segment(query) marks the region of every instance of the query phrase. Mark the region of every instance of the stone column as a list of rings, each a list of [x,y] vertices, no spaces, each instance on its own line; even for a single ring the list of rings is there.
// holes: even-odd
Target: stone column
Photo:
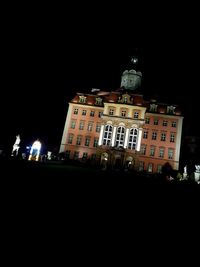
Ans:
[[[102,125],[101,126],[100,134],[98,144],[100,147],[102,144],[103,139],[104,127],[106,126]]]
[[[142,128],[139,128],[138,136],[137,141],[136,147],[136,151],[140,151],[141,144],[142,134]]]
[[[125,137],[124,148],[127,148],[128,144],[128,143],[129,130],[127,127]]]

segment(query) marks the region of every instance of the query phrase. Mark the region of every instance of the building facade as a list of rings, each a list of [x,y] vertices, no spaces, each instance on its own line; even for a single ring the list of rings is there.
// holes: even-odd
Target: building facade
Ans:
[[[114,168],[119,169],[123,168],[151,172],[149,173],[161,172],[164,164],[169,162],[173,169],[178,170],[179,164],[183,117],[178,106],[160,103],[155,99],[145,100],[143,95],[136,93],[141,83],[142,74],[134,70],[126,71],[122,74],[121,85],[119,90],[108,92],[94,89],[88,94],[77,93],[75,97],[70,101],[64,129],[60,149],[60,153],[65,153],[66,157],[76,160],[89,161],[94,164],[100,164],[102,168]]]

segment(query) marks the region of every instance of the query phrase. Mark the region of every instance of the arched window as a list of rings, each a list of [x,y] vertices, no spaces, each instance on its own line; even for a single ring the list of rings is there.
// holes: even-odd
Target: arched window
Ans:
[[[129,136],[128,149],[133,149],[133,151],[136,147],[137,138],[138,134],[138,130],[133,128],[131,129],[130,130]]]
[[[109,146],[111,143],[112,133],[113,127],[110,125],[106,125],[105,127],[103,141],[103,145],[105,145]]]
[[[125,128],[121,126],[119,128],[118,126],[116,137],[116,141],[115,143],[116,147],[123,147],[125,138]]]

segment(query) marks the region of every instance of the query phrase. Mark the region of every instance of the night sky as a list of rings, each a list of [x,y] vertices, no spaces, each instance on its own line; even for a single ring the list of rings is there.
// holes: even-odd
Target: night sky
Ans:
[[[50,150],[59,148],[67,111],[67,104],[76,92],[88,92],[93,88],[112,90],[119,88],[121,75],[124,70],[130,67],[131,55],[138,54],[140,59],[140,69],[143,73],[143,93],[150,96],[157,95],[172,104],[180,104],[185,112],[185,128],[187,133],[193,133],[196,128],[193,124],[198,117],[193,115],[198,109],[196,92],[199,88],[198,74],[195,65],[199,61],[196,47],[189,46],[158,44],[151,46],[146,43],[142,46],[138,44],[137,38],[126,39],[121,37],[120,31],[106,36],[100,30],[96,33],[88,31],[81,35],[59,29],[59,31],[43,27],[38,30],[24,28],[20,31],[13,27],[4,40],[2,53],[1,92],[1,139],[0,144],[2,148],[11,150],[17,134],[21,135],[22,145],[28,145],[38,138],[43,142],[46,148]]]

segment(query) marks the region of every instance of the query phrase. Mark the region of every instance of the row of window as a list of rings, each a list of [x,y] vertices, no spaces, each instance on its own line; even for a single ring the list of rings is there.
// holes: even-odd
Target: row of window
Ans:
[[[158,157],[160,158],[164,158],[165,152],[165,148],[161,147],[160,146],[158,153]],[[174,149],[170,148],[168,148],[168,159],[173,159],[174,155]],[[154,157],[156,153],[156,148],[155,146],[151,146],[150,148],[150,152],[149,156]],[[146,155],[147,146],[145,145],[141,145],[141,149],[140,151],[141,155]]]
[[[153,131],[152,134],[151,139],[153,140],[157,140],[157,136],[158,136],[157,132]],[[175,133],[170,133],[170,142],[175,142],[175,135],[176,137]],[[166,141],[166,133],[161,133],[160,140],[161,141]],[[148,134],[149,132],[145,130],[144,129],[143,135],[143,139],[148,139]]]
[[[81,159],[80,158],[80,151],[74,151],[73,158],[75,160]],[[83,161],[84,160],[88,158],[88,154],[87,152],[83,152],[82,157]],[[70,158],[71,151],[69,150],[68,150],[65,152],[66,158]],[[92,159],[90,160],[95,160],[96,158],[96,154],[91,154],[90,158]]]
[[[169,122],[167,120],[162,120],[162,126],[168,126]],[[171,123],[171,127],[176,127],[177,126],[177,122],[176,121],[172,121],[172,122],[169,123]],[[154,119],[153,124],[155,125],[159,125],[159,120],[158,119]],[[145,124],[150,124],[150,118],[148,117],[146,118],[145,119]]]
[[[87,130],[90,131],[94,130],[93,129],[93,122],[88,122],[87,126]],[[84,130],[85,122],[86,121],[80,121],[79,124],[79,130]],[[71,129],[75,129],[76,127],[76,122],[77,121],[73,120],[71,122]],[[101,125],[97,123],[96,126],[96,132],[100,132],[101,126]]]
[[[78,108],[74,108],[73,113],[74,115],[78,115],[79,111],[79,109]],[[87,115],[87,111],[89,110],[83,109],[82,110],[82,114],[81,112],[82,116],[86,116]],[[96,111],[92,110],[90,112],[90,117],[94,117],[95,116],[95,112]],[[101,117],[103,113],[104,112],[100,112],[99,110],[98,115],[98,117],[101,118]]]
[[[88,147],[89,147],[91,142],[91,138],[90,136],[86,136],[84,140],[83,138],[83,136],[79,135],[81,136],[77,136],[76,143],[76,145],[82,145],[83,139],[84,141],[84,145]],[[72,144],[73,142],[74,136],[73,134],[69,134],[68,137],[68,144]],[[93,147],[97,147],[98,145],[98,140],[99,140],[98,138],[94,138],[93,141]]]
[[[148,163],[147,167],[146,171],[147,169],[147,172],[152,173],[153,171],[154,164],[152,163]],[[145,163],[142,161],[140,161],[139,164],[139,171],[144,171],[145,169]],[[162,168],[163,166],[159,164],[157,166],[157,173],[162,173]]]
[[[87,101],[87,97],[85,96],[79,96],[79,103],[86,103]],[[96,100],[95,103],[95,105],[102,105],[103,101],[102,103],[102,98],[98,97],[94,100]]]
[[[76,160],[80,159],[80,151],[74,151],[73,155],[73,159]],[[139,164],[139,171],[144,171],[145,169],[145,163],[142,161],[140,161]],[[148,162],[147,171],[151,173],[152,171],[153,173],[153,165],[154,167],[153,163],[149,163]],[[82,155],[82,160],[86,160],[88,158],[88,154],[87,152],[83,152]],[[157,172],[160,173],[162,172],[162,165],[158,164],[157,167]],[[66,158],[70,158],[71,151],[69,150],[68,150],[64,153],[66,154]],[[90,158],[92,159],[90,160],[95,160],[96,158],[96,154],[92,154]]]
[[[121,126],[117,128],[116,132],[115,141],[114,145],[117,147],[122,147],[124,146],[126,130],[125,127]],[[138,129],[132,128],[131,130],[130,128],[128,139],[128,149],[135,149],[136,147],[138,133]],[[112,135],[113,131],[113,126],[109,125],[106,125],[104,130],[103,141],[103,145],[110,146],[111,144]]]
[[[121,117],[126,117],[128,113],[128,111],[124,109],[120,111],[120,113]],[[115,109],[109,109],[109,116],[114,116],[116,113]],[[139,118],[139,112],[137,111],[135,111],[133,115],[134,120],[135,119]]]

